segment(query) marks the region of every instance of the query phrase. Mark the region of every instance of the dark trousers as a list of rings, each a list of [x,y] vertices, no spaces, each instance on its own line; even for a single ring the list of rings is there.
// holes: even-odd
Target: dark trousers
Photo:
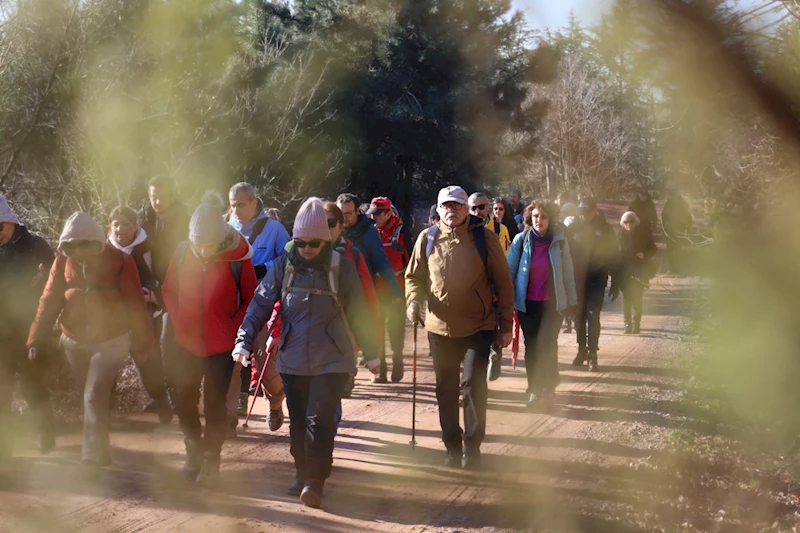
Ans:
[[[40,431],[53,423],[53,413],[51,405],[49,392],[45,384],[45,371],[39,366],[29,361],[27,354],[26,338],[0,339],[0,425],[3,429],[0,436],[0,455],[6,451],[10,451],[11,440],[14,434],[11,423],[11,408],[15,379],[19,375],[21,392],[31,411],[36,430]]]
[[[541,393],[543,389],[554,390],[560,381],[558,370],[558,346],[557,342],[560,331],[561,321],[561,316],[556,309],[554,300],[548,301],[526,301],[526,311],[518,314],[525,342],[525,363],[528,386],[527,393]]]
[[[203,449],[208,453],[219,456],[226,434],[226,396],[231,380],[234,364],[230,351],[205,357],[199,357],[177,346],[171,355],[170,372],[175,388],[175,405],[181,428],[187,441],[200,441],[203,437]],[[203,386],[204,415],[206,424],[204,438],[198,410],[201,382]]]
[[[165,312],[153,319],[153,327],[156,340],[155,346],[145,362],[137,367],[142,383],[149,397],[154,400],[159,400],[168,394],[172,396],[173,387],[166,371],[167,361],[175,349],[174,332],[168,313]]]
[[[341,401],[345,386],[350,377],[348,373],[332,373],[313,376],[304,376],[288,374],[281,374],[290,418],[290,452],[294,459],[297,472],[308,479],[313,479],[323,482],[330,476],[333,458],[334,440],[336,431],[335,416]]]
[[[623,305],[624,321],[625,325],[640,325],[642,316],[643,299],[644,285],[635,281],[629,281],[622,287]]]
[[[601,281],[588,279],[585,286],[583,298],[580,304],[580,311],[575,324],[576,329],[577,341],[580,350],[584,350],[588,347],[589,351],[597,351],[599,348],[599,339],[601,326],[600,321],[600,317],[603,305],[606,285],[605,279]]]
[[[405,324],[405,310],[404,303],[396,304],[392,300],[388,294],[379,296],[379,300],[381,315],[381,323],[384,324],[389,336],[390,347],[394,356],[398,357],[402,356],[404,348]],[[385,350],[381,350],[382,356],[385,360]],[[383,344],[383,337],[377,340]]]
[[[428,332],[436,379],[436,392],[443,442],[448,450],[457,451],[462,448],[462,437],[467,452],[478,450],[485,436],[488,389],[487,382],[487,373],[490,347],[493,336],[493,331],[482,331],[465,338],[450,338]],[[463,433],[459,421],[459,397],[460,391],[463,395],[464,422],[465,428]],[[463,362],[463,374],[459,374]]]

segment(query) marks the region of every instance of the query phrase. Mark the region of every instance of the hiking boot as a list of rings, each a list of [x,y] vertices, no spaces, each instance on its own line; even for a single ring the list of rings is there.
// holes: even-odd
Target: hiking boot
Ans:
[[[307,480],[300,495],[301,501],[308,507],[317,509],[321,506],[323,493],[324,482],[311,479],[313,480]]]
[[[632,332],[632,326],[629,324],[625,324],[623,332],[625,334],[631,334]]]
[[[199,474],[195,482],[197,486],[208,489],[212,489],[217,487],[219,483],[220,473],[219,474],[220,463],[220,459],[219,455],[208,453],[206,453],[202,463],[202,466]]]
[[[246,416],[248,408],[249,394],[247,393],[240,393],[237,410],[237,414],[240,416]]]
[[[372,383],[379,384],[383,384],[388,383],[387,374],[387,366],[385,361],[381,361],[379,374],[372,377]]]
[[[530,393],[527,402],[527,406],[530,407],[535,407],[539,404],[541,399],[538,395],[534,393]]]
[[[452,449],[446,451],[446,456],[444,462],[444,467],[458,468],[461,466],[462,454],[462,449]]]
[[[232,440],[237,438],[238,417],[234,417],[229,419],[226,428],[226,440]]]
[[[195,483],[200,473],[203,461],[202,447],[200,441],[185,439],[186,458],[183,469],[183,475],[186,480],[191,483]]]
[[[402,355],[395,355],[392,359],[392,368],[391,381],[394,383],[398,383],[403,379],[404,375],[404,363]]]
[[[462,458],[461,465],[462,469],[469,470],[479,470],[481,467],[481,454],[479,449],[475,450],[467,450],[464,454]]]
[[[297,472],[293,481],[287,490],[287,494],[290,496],[300,497],[306,482],[305,475]]]
[[[268,424],[270,431],[276,431],[281,428],[284,422],[284,414],[281,406],[277,409],[271,409],[268,416]]]
[[[496,350],[496,346],[491,348],[489,363],[487,371],[487,377],[489,381],[493,381],[497,380],[500,376],[501,372],[502,360],[502,348]]]
[[[357,361],[357,366],[362,367],[366,367],[366,360],[363,354],[362,354],[358,356]]]
[[[165,396],[157,401],[156,411],[159,421],[160,425],[169,425],[173,418],[173,411],[171,407],[168,399],[165,394]]]
[[[579,348],[578,352],[571,365],[578,367],[583,366],[586,361],[586,352],[585,348]]]
[[[634,324],[632,328],[632,334],[640,334],[641,330],[640,324],[636,323],[638,324]]]
[[[588,357],[588,372],[596,372],[599,370],[597,360],[597,351],[590,351]]]

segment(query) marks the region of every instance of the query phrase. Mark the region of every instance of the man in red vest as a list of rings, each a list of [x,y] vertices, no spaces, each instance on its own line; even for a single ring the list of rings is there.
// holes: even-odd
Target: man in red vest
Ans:
[[[404,292],[404,272],[409,259],[409,255],[403,232],[403,224],[393,208],[391,201],[385,197],[376,197],[371,202],[367,215],[372,218],[382,242],[384,250],[400,287]],[[379,278],[376,283],[376,287],[381,307],[381,315],[387,326],[392,354],[392,382],[398,382],[402,380],[404,372],[403,357],[405,326],[405,319],[404,300],[397,301],[392,299],[388,288],[383,279]],[[373,378],[373,383],[386,383],[387,367],[384,354],[382,354],[380,373]]]

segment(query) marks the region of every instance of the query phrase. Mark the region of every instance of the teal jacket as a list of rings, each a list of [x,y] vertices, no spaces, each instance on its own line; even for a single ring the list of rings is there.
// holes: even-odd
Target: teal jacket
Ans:
[[[555,294],[556,309],[561,312],[569,306],[577,305],[577,296],[573,264],[568,241],[561,228],[555,226],[551,244],[549,248],[549,255],[551,268],[552,284]],[[523,251],[524,231],[515,236],[507,257],[515,289],[515,309],[521,312],[526,312],[526,296],[528,290],[532,239],[528,240]]]

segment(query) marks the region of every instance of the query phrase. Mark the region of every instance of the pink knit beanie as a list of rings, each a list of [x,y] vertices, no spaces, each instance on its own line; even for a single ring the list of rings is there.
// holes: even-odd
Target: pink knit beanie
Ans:
[[[312,197],[305,201],[299,210],[294,222],[293,231],[293,238],[310,240],[319,239],[325,241],[331,241],[331,236],[327,221],[327,213],[324,208],[324,204],[320,198]]]

